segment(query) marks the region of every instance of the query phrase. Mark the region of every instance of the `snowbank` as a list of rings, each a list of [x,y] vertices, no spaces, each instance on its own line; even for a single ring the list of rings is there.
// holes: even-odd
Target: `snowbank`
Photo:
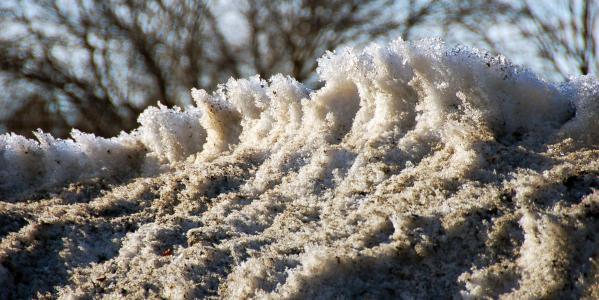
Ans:
[[[9,295],[110,296],[186,298],[213,296],[238,298],[425,297],[457,296],[468,297],[542,298],[570,295],[597,297],[599,270],[596,266],[599,198],[599,80],[587,75],[556,85],[498,56],[466,47],[449,47],[437,40],[397,41],[385,46],[373,45],[363,50],[346,49],[320,58],[318,72],[325,86],[313,92],[291,78],[279,74],[268,80],[257,77],[229,81],[212,94],[197,89],[191,92],[197,105],[183,109],[149,108],[139,116],[140,128],[109,140],[74,131],[71,139],[61,141],[39,131],[36,142],[11,134],[0,136],[0,192],[7,200],[0,208],[0,220],[8,229],[0,245],[0,281]],[[58,191],[47,199],[24,201],[43,190]],[[50,249],[51,256],[38,256],[26,247]],[[108,189],[93,178],[113,183],[131,181]],[[22,276],[32,276],[36,279],[26,283]]]

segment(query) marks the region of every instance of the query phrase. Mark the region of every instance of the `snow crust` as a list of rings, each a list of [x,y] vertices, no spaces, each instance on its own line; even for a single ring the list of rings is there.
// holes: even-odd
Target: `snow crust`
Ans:
[[[5,200],[0,207],[0,221],[15,226],[0,242],[0,295],[32,296],[31,291],[56,297],[163,297],[177,299],[200,297],[247,298],[428,298],[445,297],[522,299],[571,296],[599,297],[598,247],[599,183],[599,80],[584,75],[555,85],[499,56],[467,47],[449,47],[439,40],[395,41],[387,45],[372,45],[363,50],[347,49],[324,55],[319,61],[318,73],[325,86],[312,91],[288,76],[279,75],[269,78],[230,79],[213,93],[192,89],[195,105],[185,108],[150,107],[139,116],[140,128],[109,140],[73,130],[72,139],[60,140],[39,131],[35,142],[13,134],[0,135],[0,193]],[[40,243],[55,253],[48,261],[24,250]],[[26,283],[19,281],[24,273],[39,279]],[[48,236],[63,240],[55,245]],[[54,275],[42,267],[56,268]]]

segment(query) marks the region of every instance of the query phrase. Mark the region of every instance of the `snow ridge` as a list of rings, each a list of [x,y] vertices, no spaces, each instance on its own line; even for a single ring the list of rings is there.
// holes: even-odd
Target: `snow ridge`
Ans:
[[[60,140],[38,131],[36,142],[13,134],[0,135],[0,195],[0,257],[0,298],[125,298],[142,299],[249,298],[270,299],[393,298],[540,299],[599,298],[599,81],[590,75],[574,78],[559,84],[547,82],[525,69],[510,64],[505,58],[467,47],[450,47],[438,40],[396,41],[386,45],[372,45],[363,50],[345,49],[320,58],[318,72],[325,86],[312,91],[288,76],[277,75],[267,80],[256,77],[228,81],[211,94],[202,90],[192,90],[195,106],[180,108],[151,107],[139,116],[140,128],[107,140],[73,130],[72,139]]]
[[[514,136],[542,144],[558,137],[569,137],[579,142],[596,144],[599,125],[596,119],[598,109],[599,82],[591,76],[578,77],[559,85],[547,82],[527,70],[511,65],[503,56],[492,56],[483,51],[466,47],[449,48],[439,40],[424,40],[410,43],[398,40],[387,46],[373,45],[362,51],[350,49],[325,55],[319,62],[318,72],[325,86],[318,91],[310,91],[292,78],[278,75],[268,81],[255,77],[229,81],[211,95],[201,89],[191,91],[197,106],[169,109],[161,105],[149,108],[139,116],[140,127],[132,132],[108,139],[73,130],[71,139],[60,140],[42,132],[35,133],[38,142],[9,133],[0,136],[0,192],[5,195],[34,188],[45,188],[96,176],[108,177],[137,172],[149,164],[166,164],[183,160],[195,154],[204,158],[210,158],[239,147],[278,148],[292,140],[333,143],[347,142],[357,149],[390,133],[402,139],[399,146],[424,148],[440,140],[450,143],[460,143],[467,131],[484,128],[496,139],[509,142]],[[422,156],[422,151],[414,151],[409,155]]]

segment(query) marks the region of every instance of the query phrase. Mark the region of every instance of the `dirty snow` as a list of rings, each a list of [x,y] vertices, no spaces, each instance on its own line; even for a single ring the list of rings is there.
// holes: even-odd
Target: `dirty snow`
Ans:
[[[9,133],[0,138],[0,298],[202,298],[404,298],[519,298],[599,298],[599,80],[585,75],[555,85],[499,56],[467,47],[450,47],[438,40],[396,41],[388,45],[372,45],[363,50],[345,49],[320,58],[318,73],[325,86],[312,91],[288,76],[277,75],[267,80],[256,77],[228,81],[212,93],[193,89],[194,106],[183,108],[150,107],[139,116],[140,128],[107,140],[74,130],[71,139],[61,140],[37,131],[37,142]]]

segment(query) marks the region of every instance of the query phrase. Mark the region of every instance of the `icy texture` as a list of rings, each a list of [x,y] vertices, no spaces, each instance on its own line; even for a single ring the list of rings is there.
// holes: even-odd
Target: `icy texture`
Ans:
[[[407,42],[399,40],[385,46],[373,45],[362,51],[349,49],[325,55],[319,62],[318,72],[325,85],[312,92],[290,77],[277,75],[267,81],[256,77],[229,81],[212,94],[202,90],[191,91],[197,105],[183,109],[149,108],[139,117],[140,128],[110,140],[74,131],[72,140],[58,140],[39,132],[37,142],[13,135],[0,136],[0,190],[8,200],[0,203],[0,295],[111,298],[304,298],[494,298],[519,299],[599,297],[599,82],[592,76],[574,78],[561,84],[550,83],[500,57],[466,47],[449,48],[438,40]]]
[[[39,131],[34,133],[38,141],[30,140],[14,134],[0,135],[0,195],[7,197],[13,194],[31,189],[41,189],[63,184],[70,181],[97,176],[116,176],[130,173],[138,167],[143,151],[136,139],[127,134],[123,134],[115,138],[107,139],[73,130],[71,139],[64,140],[55,138],[48,134]]]
[[[173,109],[169,109],[159,103],[158,108],[151,107],[147,109],[140,115],[139,120],[141,126],[138,130],[141,142],[149,149],[150,153],[160,159],[170,162],[174,162],[185,158],[200,151],[203,145],[206,141],[206,132],[200,125],[201,112],[198,108],[189,107],[186,111],[182,111],[177,107]]]

